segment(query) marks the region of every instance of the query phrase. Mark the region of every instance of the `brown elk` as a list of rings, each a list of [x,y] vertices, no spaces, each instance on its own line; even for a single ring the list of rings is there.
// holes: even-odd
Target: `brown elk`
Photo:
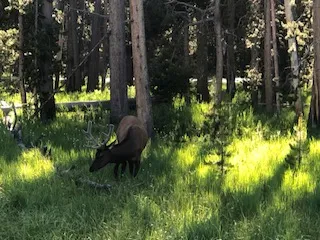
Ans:
[[[91,133],[92,122],[89,122],[87,131],[84,131],[87,137],[88,141],[95,143],[89,147],[97,149],[96,155],[94,160],[90,167],[89,171],[93,172],[98,170],[110,163],[115,163],[114,172],[115,178],[118,178],[118,169],[121,163],[121,174],[124,174],[126,168],[127,162],[129,165],[129,170],[131,175],[135,177],[139,171],[140,167],[141,154],[145,147],[148,141],[148,135],[146,130],[142,122],[138,118],[134,116],[128,115],[123,118],[120,122],[116,132],[117,138],[118,143],[113,142],[107,146],[106,144],[109,140],[113,130],[114,126],[110,124],[108,134],[103,133],[106,138],[102,143],[98,143],[94,138]]]

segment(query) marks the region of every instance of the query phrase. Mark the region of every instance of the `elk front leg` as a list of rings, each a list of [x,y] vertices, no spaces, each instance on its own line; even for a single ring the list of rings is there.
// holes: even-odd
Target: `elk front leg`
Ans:
[[[134,164],[130,158],[129,165],[129,171],[131,175],[132,177],[134,173]]]
[[[127,164],[127,161],[124,161],[121,166],[121,176],[123,176],[125,172]]]
[[[118,179],[118,170],[120,163],[116,163],[115,167],[114,168],[114,175],[115,179]]]
[[[137,173],[138,174],[140,167],[140,159],[138,159],[134,164],[134,172],[133,177],[136,177]]]

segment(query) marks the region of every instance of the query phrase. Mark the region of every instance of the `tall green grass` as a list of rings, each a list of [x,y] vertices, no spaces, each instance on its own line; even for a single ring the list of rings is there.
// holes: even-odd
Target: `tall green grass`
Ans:
[[[46,136],[43,142],[52,148],[52,158],[44,157],[38,148],[22,152],[2,126],[0,130],[0,142],[2,147],[0,153],[0,239],[193,239],[320,239],[319,194],[320,165],[318,158],[320,151],[320,141],[316,139],[311,140],[309,153],[303,160],[301,168],[295,172],[286,166],[284,159],[290,149],[291,133],[287,122],[282,124],[271,118],[264,118],[251,111],[242,112],[238,128],[242,128],[241,134],[234,134],[228,149],[231,154],[228,160],[231,166],[223,176],[218,166],[205,164],[216,157],[216,148],[206,137],[207,132],[203,131],[204,126],[210,111],[210,105],[199,105],[194,102],[190,105],[178,99],[164,111],[165,106],[156,106],[154,110],[155,114],[155,121],[160,121],[167,126],[147,147],[143,153],[143,161],[141,170],[136,178],[132,179],[127,172],[119,181],[113,180],[113,166],[108,166],[94,174],[87,172],[95,151],[83,147],[85,141],[81,131],[86,127],[87,116],[83,113],[59,113],[57,120],[50,125],[43,125],[37,122],[24,122],[24,139],[32,140],[44,132]],[[85,185],[77,184],[78,177],[112,185],[111,191],[97,190]],[[57,174],[63,169],[67,169],[73,165],[75,169],[64,175]],[[187,137],[173,136],[188,133]]]

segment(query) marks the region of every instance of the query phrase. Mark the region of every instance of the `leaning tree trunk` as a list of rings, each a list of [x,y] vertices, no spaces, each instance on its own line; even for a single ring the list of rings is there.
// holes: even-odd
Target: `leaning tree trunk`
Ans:
[[[52,67],[51,69],[53,56],[52,55],[51,50],[53,46],[49,45],[47,50],[44,53],[40,51],[40,56],[41,64],[39,68],[40,72],[40,84],[39,89],[40,111],[40,118],[42,122],[46,122],[52,120],[56,117],[56,109],[53,88]],[[52,14],[53,6],[51,0],[43,0],[42,11],[43,16],[42,23],[43,30],[41,32],[46,35],[45,39],[53,39],[49,36],[53,33],[49,30],[52,29]]]
[[[20,92],[21,100],[22,104],[26,104],[27,102],[26,92],[25,87],[24,74],[23,76],[24,68],[24,59],[23,46],[24,42],[23,33],[23,17],[22,13],[19,12],[18,20],[19,22],[19,76]],[[25,106],[23,108],[25,111]]]
[[[234,27],[235,21],[235,4],[234,0],[228,0],[228,8],[229,12],[228,23],[229,31],[227,37],[227,91],[230,95],[232,99],[233,98],[235,94],[236,89],[235,80],[235,72],[236,74],[235,67],[235,60],[234,41],[235,31]]]
[[[100,16],[96,15],[92,15],[93,20],[92,21],[92,26],[91,45],[91,49],[94,49],[89,58],[89,68],[87,88],[87,92],[91,92],[97,89],[99,81],[99,46],[98,46],[101,35],[100,32]],[[96,0],[95,3],[95,8],[94,12],[97,14],[101,14],[101,0]]]
[[[313,28],[314,38],[313,42],[314,50],[314,69],[312,93],[311,103],[310,108],[308,125],[310,126],[319,128],[320,126],[320,40],[319,42],[320,36],[320,11],[319,13],[320,5],[320,0],[314,0],[313,3]]]
[[[278,56],[277,39],[276,35],[277,31],[276,27],[275,6],[275,0],[271,0],[271,13],[272,31],[272,41],[273,45],[274,71],[274,78],[276,85],[276,100],[277,112],[280,113],[280,100],[279,85],[280,87],[279,80],[280,82],[279,75],[279,69]]]
[[[216,97],[215,103],[218,108],[221,105],[222,97],[222,87],[223,67],[223,56],[222,35],[221,26],[220,5],[220,0],[215,0],[215,8],[214,12],[215,24],[216,44],[216,87],[215,91]]]
[[[143,122],[147,128],[148,134],[149,136],[153,136],[153,127],[152,108],[148,75],[148,71],[146,50],[145,33],[144,19],[143,0],[130,0],[131,31],[132,46],[133,56],[133,62],[134,72],[136,91],[136,95],[137,115]]]
[[[204,22],[200,24],[199,23],[199,28],[197,32],[197,46],[198,44],[197,51],[197,80],[198,78],[197,85],[197,92],[198,100],[201,101],[208,102],[210,101],[209,97],[208,82],[208,58],[207,37],[207,27],[205,22]],[[202,14],[199,14],[200,18],[199,16],[198,22],[202,20]]]
[[[125,0],[110,0],[110,25],[111,29],[110,40],[110,70],[111,104],[111,122],[118,122],[123,116],[127,114],[128,110],[127,87],[127,79],[126,56],[125,33],[125,22],[126,18],[125,13]]]
[[[271,67],[271,62],[272,64],[271,57],[271,27],[270,0],[264,0],[265,25],[264,47],[264,78],[265,90],[266,104],[266,108],[268,112],[272,112],[273,110],[273,93],[272,88]]]
[[[288,25],[288,30],[286,31],[290,32],[288,39],[288,47],[290,55],[291,66],[292,76],[292,86],[297,99],[295,103],[295,108],[297,116],[299,116],[302,112],[303,114],[303,106],[301,97],[301,93],[299,87],[299,63],[297,49],[297,45],[296,40],[293,34],[292,33],[293,30],[291,26],[294,21],[293,15],[292,8],[291,0],[284,0],[285,10],[286,21]]]

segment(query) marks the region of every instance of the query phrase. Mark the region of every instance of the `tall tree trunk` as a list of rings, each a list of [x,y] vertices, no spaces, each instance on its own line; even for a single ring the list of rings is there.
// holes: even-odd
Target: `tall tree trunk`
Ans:
[[[99,53],[99,46],[96,45],[100,42],[99,41],[101,36],[100,31],[100,17],[96,15],[92,15],[93,20],[92,21],[92,26],[91,45],[91,49],[95,49],[94,50],[91,54],[89,59],[89,72],[88,77],[87,92],[91,92],[97,89],[99,81],[99,69],[100,71],[99,64],[100,60]],[[101,0],[96,0],[95,3],[95,8],[94,12],[98,14],[102,13],[101,12]]]
[[[118,122],[123,116],[127,114],[128,110],[127,87],[127,79],[126,56],[125,33],[125,22],[126,18],[125,13],[125,0],[110,0],[110,25],[111,29],[110,40],[110,68],[111,106],[111,122]]]
[[[288,36],[288,47],[290,56],[291,66],[292,76],[293,74],[292,82],[292,86],[297,99],[295,103],[296,113],[298,117],[303,111],[303,108],[300,89],[299,88],[299,58],[298,60],[297,46],[296,39],[291,33],[289,38]],[[285,10],[286,21],[288,25],[288,32],[292,32],[293,31],[290,27],[294,21],[293,12],[291,1],[292,0],[284,0]]]
[[[66,75],[67,75],[65,80],[66,82],[66,90],[67,92],[71,92],[75,91],[75,74],[71,73],[73,72],[73,56],[74,56],[73,52],[74,48],[73,49],[72,34],[72,27],[71,12],[75,10],[70,10],[68,11],[67,12],[66,22],[67,42],[67,50],[66,69]],[[70,0],[71,2],[74,0]]]
[[[198,100],[201,101],[209,102],[208,78],[208,58],[207,37],[207,26],[205,22],[198,24],[199,28],[197,32],[197,80],[198,78],[197,85],[197,92]],[[198,21],[201,21],[202,17],[202,14],[199,14]]]
[[[235,32],[234,28],[235,20],[235,4],[234,0],[228,0],[228,11],[229,9],[228,25],[229,29],[227,37],[227,91],[230,95],[232,99],[233,98],[236,90],[235,79],[236,70],[235,67],[235,63],[234,38]]]
[[[101,90],[103,91],[105,90],[106,80],[107,70],[108,66],[109,50],[109,36],[106,36],[109,34],[108,31],[109,22],[108,17],[106,17],[103,24],[103,37],[105,37],[103,43],[103,44],[102,63],[101,61],[102,69],[102,75]],[[104,0],[104,14],[105,16],[109,16],[109,4],[108,0]]]
[[[223,56],[222,35],[221,26],[220,5],[220,0],[215,0],[215,8],[214,12],[215,24],[216,44],[216,79],[215,90],[216,98],[215,103],[217,107],[219,107],[221,103],[222,99],[222,87],[223,67]]]
[[[81,91],[81,74],[80,70],[78,66],[80,61],[79,52],[79,38],[77,32],[78,27],[77,24],[77,12],[73,10],[72,12],[71,10],[71,30],[72,40],[73,64],[73,69],[76,69],[74,73],[74,91]],[[73,8],[77,8],[77,1],[75,0],[70,0],[70,7]]]
[[[277,112],[280,113],[280,100],[279,85],[280,87],[279,80],[279,69],[278,56],[277,39],[276,35],[277,31],[276,27],[276,23],[275,18],[276,20],[275,11],[275,0],[271,0],[271,16],[272,34],[273,51],[274,65],[274,78],[276,85],[276,100]]]
[[[75,0],[69,0],[71,9],[69,13],[68,24],[68,56],[67,65],[68,63],[67,69],[68,75],[67,73],[68,78],[67,81],[67,86],[66,88],[68,92],[81,91],[81,73],[79,67],[78,69],[79,61],[79,43],[77,31],[77,13],[74,9],[78,8],[77,7],[77,1]]]
[[[319,13],[320,5],[320,0],[314,0],[313,3],[313,30],[314,38],[313,42],[314,50],[314,65],[312,95],[309,115],[308,124],[310,126],[319,128],[320,126],[320,40],[319,42],[320,36],[320,11]]]
[[[21,100],[22,104],[26,104],[27,102],[26,92],[25,87],[24,77],[23,73],[24,69],[24,59],[23,46],[24,42],[23,33],[23,17],[22,13],[19,12],[18,20],[19,22],[19,78],[20,92]],[[25,106],[24,109],[25,111]]]
[[[54,95],[53,90],[52,66],[52,61],[53,57],[51,51],[47,51],[45,55],[40,55],[41,60],[40,73],[39,100],[40,98],[40,118],[43,122],[47,122],[49,120],[53,120],[56,116],[56,111]],[[44,27],[43,31],[48,37],[52,34],[50,30],[48,30],[52,28],[52,14],[53,6],[51,0],[44,0],[42,7],[42,13],[44,18],[42,26]],[[48,46],[49,50],[53,46]]]
[[[137,115],[143,122],[146,125],[149,136],[153,136],[153,127],[152,108],[148,75],[148,71],[146,50],[145,33],[144,16],[143,1],[139,0],[130,0],[131,31],[132,44],[134,73],[136,90],[136,95]]]
[[[264,47],[264,80],[265,90],[266,104],[266,108],[268,112],[272,112],[273,110],[273,95],[272,88],[271,67],[271,62],[272,64],[271,57],[271,26],[270,1],[272,0],[264,0],[265,25]]]

